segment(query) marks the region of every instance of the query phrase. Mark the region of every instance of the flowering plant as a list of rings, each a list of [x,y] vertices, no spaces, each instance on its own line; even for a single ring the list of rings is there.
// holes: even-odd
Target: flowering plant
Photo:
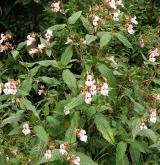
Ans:
[[[0,164],[56,164],[86,165],[108,164],[159,164],[160,132],[160,121],[159,114],[160,92],[159,87],[160,83],[159,76],[160,65],[159,64],[160,48],[158,34],[159,25],[157,20],[155,28],[151,27],[145,24],[142,28],[144,18],[137,14],[132,12],[132,2],[124,2],[120,0],[103,0],[97,3],[94,1],[84,2],[85,7],[82,0],[74,4],[74,0],[65,3],[64,1],[42,2],[38,0],[33,1],[19,0],[15,3],[21,5],[31,5],[37,3],[37,8],[43,7],[43,14],[39,14],[44,22],[44,26],[33,31],[29,31],[21,41],[17,41],[14,32],[7,31],[1,34],[0,43],[1,60],[0,65],[1,74],[0,81],[0,112],[1,116],[0,131],[1,142],[0,147]]]

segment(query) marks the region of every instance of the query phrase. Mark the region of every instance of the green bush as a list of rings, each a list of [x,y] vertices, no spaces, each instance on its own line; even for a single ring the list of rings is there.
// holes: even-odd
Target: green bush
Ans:
[[[160,47],[160,20],[159,16],[160,10],[158,1],[143,1],[133,0],[123,3],[119,0],[103,0],[105,1],[91,0],[87,1],[83,0],[58,1],[52,2],[45,0],[25,0],[9,1],[1,2],[0,13],[2,17],[0,22],[2,31],[0,41],[0,128],[0,164],[11,164],[15,165],[24,164],[49,164],[58,165],[62,164],[81,165],[122,165],[159,164],[160,144],[160,120],[159,116],[160,96],[160,67],[159,63]]]

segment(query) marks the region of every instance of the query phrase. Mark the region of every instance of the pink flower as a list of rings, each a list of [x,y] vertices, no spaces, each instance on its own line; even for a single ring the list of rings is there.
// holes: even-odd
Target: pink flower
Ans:
[[[4,88],[3,91],[6,95],[11,94],[15,95],[17,92],[17,90],[16,83],[12,82],[8,82],[4,84]]]
[[[94,27],[97,27],[98,25],[99,17],[98,16],[94,16],[94,18],[92,22]]]
[[[87,142],[87,138],[88,138],[86,134],[86,131],[82,129],[77,133],[77,137],[81,140],[79,141]]]
[[[42,50],[46,47],[45,46],[44,44],[38,44],[38,49]]]
[[[52,156],[52,152],[50,149],[46,150],[45,154],[44,155],[44,156],[46,159],[50,159]]]
[[[29,52],[30,55],[33,55],[39,53],[39,49],[37,48],[32,48]]]
[[[70,163],[72,165],[80,165],[80,157],[77,156],[76,158],[71,160]]]
[[[146,125],[144,124],[146,123],[141,123],[140,128],[140,130],[144,130],[148,129]]]
[[[110,0],[108,3],[108,7],[113,9],[117,9],[116,5],[115,0]]]
[[[55,3],[52,3],[51,5],[52,11],[55,12],[61,12],[60,3],[62,2],[59,1]]]
[[[70,111],[66,105],[64,108],[64,114],[66,115],[70,114]]]
[[[129,24],[127,30],[129,34],[134,34],[133,25],[131,24]]]
[[[26,40],[27,46],[33,45],[32,44],[36,41],[35,37],[34,37],[30,35],[27,36],[27,42]]]
[[[116,11],[118,12],[113,13],[113,20],[115,21],[119,21],[119,18],[118,18],[120,14],[120,10]]]
[[[138,23],[137,19],[136,21],[136,16],[132,17],[134,18],[131,18],[130,22],[137,25]]]
[[[53,33],[49,28],[45,34],[45,38],[46,38],[48,42],[50,41],[52,36],[53,36]]]
[[[108,88],[108,84],[106,83],[105,82],[101,88],[100,93],[104,96],[108,96],[108,92],[109,92]]]
[[[22,133],[25,135],[27,135],[31,133],[31,131],[29,127],[29,125],[26,121],[23,125],[23,128]]]
[[[86,92],[85,95],[85,100],[86,104],[91,104],[92,99],[92,95],[88,92]]]
[[[96,95],[97,91],[96,93],[96,85],[93,84],[90,88],[90,93],[92,96]]]
[[[155,111],[152,111],[150,114],[150,122],[155,123],[156,123],[157,117],[157,115]]]
[[[86,82],[85,83],[85,84],[87,87],[91,87],[95,82],[95,80],[93,80],[93,76],[92,75],[88,75],[87,78]]]
[[[64,144],[61,144],[60,147],[60,152],[62,155],[67,154],[66,147]]]

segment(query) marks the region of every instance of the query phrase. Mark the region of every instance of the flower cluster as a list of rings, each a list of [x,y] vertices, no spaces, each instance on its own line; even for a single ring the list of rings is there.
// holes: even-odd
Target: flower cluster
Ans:
[[[77,132],[77,137],[81,140],[79,141],[87,142],[87,138],[88,138],[86,134],[86,131],[82,129]]]
[[[93,19],[92,23],[94,27],[97,27],[98,26],[98,22],[100,18],[99,17],[95,15],[93,18]]]
[[[27,39],[26,42],[27,46],[31,46],[36,40],[36,35],[34,33],[32,34],[27,35]]]
[[[60,6],[61,2],[59,1],[55,3],[52,3],[51,6],[51,11],[54,12],[61,12],[61,10]]]
[[[4,84],[0,84],[0,95],[2,92],[2,88],[4,93],[6,95],[10,94],[15,95],[17,92],[17,85],[21,82],[19,80],[15,81],[16,80],[11,80],[7,82],[3,85]]]
[[[85,103],[87,104],[91,104],[92,100],[92,97],[96,95],[97,93],[97,91],[104,96],[108,96],[109,88],[107,83],[106,82],[104,83],[103,84],[100,88],[97,89],[95,82],[96,84],[96,82],[91,74],[88,74],[87,77],[85,84],[85,91],[83,92],[82,93],[83,96],[85,96]]]
[[[8,51],[9,50],[13,49],[13,47],[11,43],[12,38],[12,34],[10,32],[6,32],[4,35],[3,32],[0,36],[0,52]]]
[[[156,56],[157,58],[160,54],[159,50],[160,49],[156,48],[150,51],[149,52],[149,61],[154,62],[156,61]]]
[[[80,165],[80,157],[74,155],[70,155],[67,151],[67,144],[62,144],[61,143],[60,148],[59,150],[61,154],[66,156],[67,161],[69,161],[71,165]]]
[[[133,25],[137,25],[138,23],[137,19],[136,21],[136,16],[132,17],[134,18],[131,18],[127,26],[127,30],[129,34],[134,34],[135,31],[133,29]]]
[[[30,130],[28,122],[26,122],[23,124],[23,128],[22,133],[25,135],[27,135],[31,133],[31,130]]]

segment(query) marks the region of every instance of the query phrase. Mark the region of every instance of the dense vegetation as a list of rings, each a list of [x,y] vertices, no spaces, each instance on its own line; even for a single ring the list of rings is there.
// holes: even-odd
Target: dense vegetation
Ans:
[[[61,0],[57,1],[41,0],[6,0],[0,2],[0,30],[1,34],[0,39],[0,165],[10,164],[17,165],[36,165],[40,164],[67,165],[127,165],[131,164],[136,165],[156,165],[160,164],[160,84],[160,4],[159,0],[131,0],[127,1],[115,0]]]

